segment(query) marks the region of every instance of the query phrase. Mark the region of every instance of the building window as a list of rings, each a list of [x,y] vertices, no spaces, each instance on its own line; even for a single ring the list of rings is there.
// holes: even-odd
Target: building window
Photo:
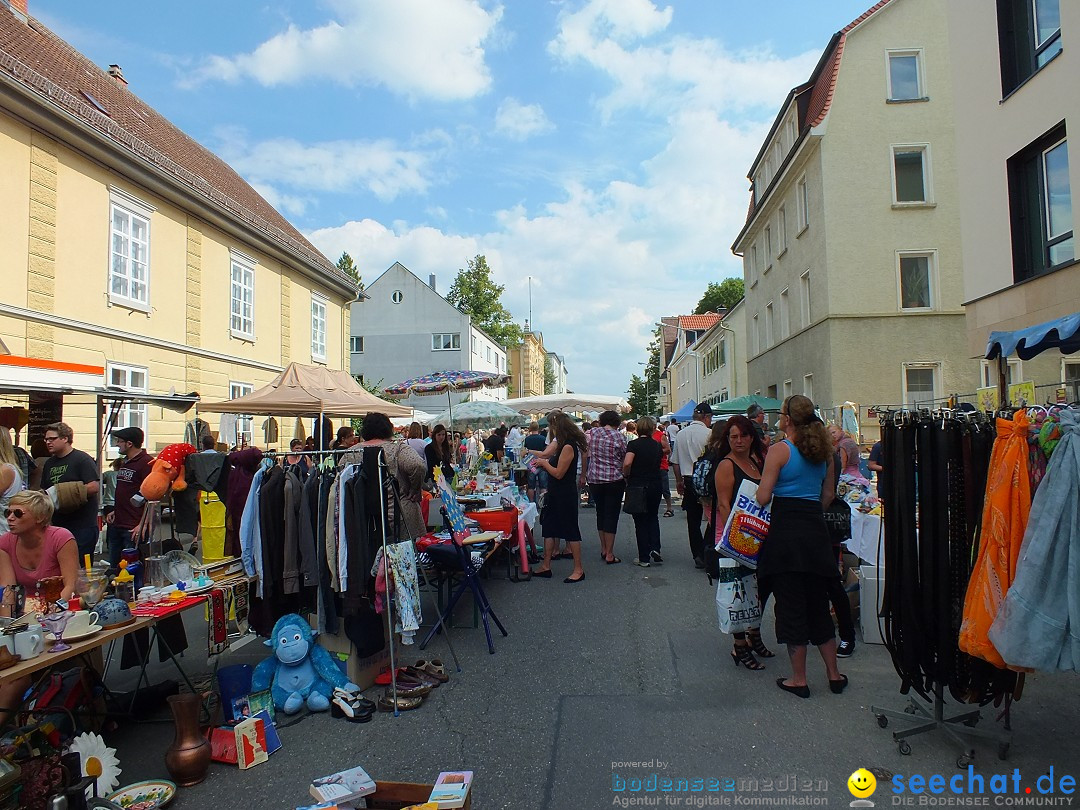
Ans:
[[[904,376],[903,380],[904,386],[903,398],[906,405],[911,408],[931,408],[937,399],[939,364],[904,364]]]
[[[254,271],[253,266],[233,256],[231,260],[231,285],[230,330],[234,336],[247,339],[254,339],[253,308],[254,304]]]
[[[718,347],[718,367],[723,367],[726,363],[726,339],[722,338],[719,342]]]
[[[800,276],[800,306],[803,326],[808,328],[811,323],[810,275],[810,271],[808,270]]]
[[[773,399],[776,399],[778,395],[778,388],[776,384],[768,386],[767,391],[767,396]]]
[[[764,318],[756,322],[759,329],[759,333],[757,339],[758,351],[763,352],[767,350],[769,346],[767,334],[767,322]]]
[[[144,367],[114,363],[107,363],[107,374],[109,386],[119,388],[125,391],[137,393],[148,393],[148,370]],[[114,429],[126,427],[137,427],[143,430],[145,436],[148,427],[147,408],[146,404],[135,404],[123,400],[123,404],[117,412]]]
[[[755,314],[752,319],[752,326],[749,334],[750,344],[750,354],[755,356],[759,351],[759,316]]]
[[[1066,395],[1067,401],[1072,402],[1080,401],[1080,362],[1070,362],[1063,359],[1062,368],[1062,380],[1066,390]]]
[[[357,353],[364,353],[364,336],[350,336],[350,353],[356,354]]]
[[[803,380],[803,395],[812,400],[813,400],[813,374],[805,374]]]
[[[125,305],[144,310],[149,310],[150,234],[150,218],[154,208],[114,188],[110,188],[110,246],[109,297],[110,303]]]
[[[751,246],[749,268],[749,282],[750,286],[756,285],[759,265],[758,262],[758,248],[756,243]]]
[[[898,258],[899,288],[900,306],[901,310],[932,309],[934,304],[932,295],[934,258],[932,253],[899,253]]]
[[[778,255],[782,255],[786,251],[788,246],[787,233],[786,206],[782,205],[779,209],[778,214]]]
[[[796,196],[798,223],[798,234],[807,228],[809,223],[808,208],[808,194],[806,177],[804,176],[798,180]]]
[[[998,387],[998,360],[989,361],[985,359],[981,361],[981,387]],[[1022,381],[1022,361],[1018,358],[1007,360],[1006,385],[1010,385]]]
[[[249,414],[239,414],[236,422],[237,436],[237,445],[251,445],[253,441],[253,417]],[[253,385],[249,383],[229,381],[229,399],[236,399],[253,393]]]
[[[894,204],[922,204],[932,202],[929,166],[929,147],[925,144],[892,146],[893,200]]]
[[[396,304],[400,304],[403,300],[403,294],[401,290],[393,290],[391,297],[392,303]]]
[[[327,312],[327,301],[314,295],[311,300],[311,354],[313,360],[326,361]]]
[[[780,321],[780,340],[786,339],[791,333],[789,305],[789,294],[788,289],[784,289],[780,295],[779,313]]]
[[[437,333],[432,335],[432,351],[456,350],[460,348],[460,333]],[[488,350],[490,355],[490,346]]]
[[[1062,51],[1059,0],[998,0],[997,5],[1002,93],[1005,97]]]
[[[774,345],[776,341],[776,327],[774,315],[774,309],[773,302],[770,301],[766,306],[765,315],[765,323],[766,345],[769,346]]]
[[[1068,151],[1064,125],[1051,132],[1008,160],[1009,192],[1013,247],[1014,281],[1019,281],[1051,271],[1075,259]]]
[[[923,86],[921,71],[921,55],[919,50],[909,50],[905,51],[888,51],[888,99],[892,101],[905,101],[923,99],[926,95]]]
[[[765,250],[765,271],[768,271],[772,267],[773,257],[773,242],[771,225],[767,225],[764,230]]]
[[[791,396],[793,392],[792,388],[793,384],[793,381],[789,379],[784,381],[783,386],[783,397],[785,400]]]

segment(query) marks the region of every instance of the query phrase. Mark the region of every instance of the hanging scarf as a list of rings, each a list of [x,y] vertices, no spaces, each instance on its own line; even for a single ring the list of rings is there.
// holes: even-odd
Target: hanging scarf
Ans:
[[[1028,418],[1024,410],[1018,410],[1011,421],[1000,418],[996,419],[997,436],[992,453],[983,514],[978,556],[966,594],[959,643],[960,649],[999,667],[1006,667],[1005,662],[990,640],[988,634],[1015,577],[1018,559],[1031,507],[1031,494],[1028,461]]]

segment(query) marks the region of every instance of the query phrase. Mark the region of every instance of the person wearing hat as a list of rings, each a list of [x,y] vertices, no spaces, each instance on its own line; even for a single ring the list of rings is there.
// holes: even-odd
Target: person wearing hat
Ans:
[[[702,531],[703,508],[693,485],[693,468],[709,439],[713,414],[711,406],[706,403],[698,403],[693,412],[693,420],[678,432],[671,461],[674,471],[677,490],[683,499],[682,506],[686,513],[689,544],[696,568],[701,569],[705,568],[704,557],[704,537]]]
[[[118,570],[123,550],[138,542],[138,538],[133,538],[133,532],[141,521],[143,506],[132,502],[132,498],[138,494],[143,480],[150,474],[153,458],[143,449],[144,433],[139,427],[125,427],[111,432],[122,460],[116,474],[116,485],[114,506],[105,508],[106,538],[111,570]]]

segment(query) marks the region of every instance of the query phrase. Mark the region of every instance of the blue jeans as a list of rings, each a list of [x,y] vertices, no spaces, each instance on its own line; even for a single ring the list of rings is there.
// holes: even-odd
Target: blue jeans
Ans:
[[[122,528],[113,524],[107,524],[106,535],[110,571],[115,572],[119,572],[119,565],[122,555],[123,549],[131,547],[131,530]]]
[[[99,531],[96,520],[93,524],[76,528],[70,530],[77,544],[79,556],[80,565],[88,553],[92,557],[99,538]]]

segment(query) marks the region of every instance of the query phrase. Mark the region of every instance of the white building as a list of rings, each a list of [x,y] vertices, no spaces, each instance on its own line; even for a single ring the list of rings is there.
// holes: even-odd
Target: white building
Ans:
[[[554,386],[551,393],[556,394],[564,394],[568,392],[568,370],[563,357],[553,352],[548,352],[547,357],[553,371],[555,379]]]
[[[746,368],[744,301],[740,301],[698,339],[691,348],[698,359],[699,379],[696,387],[701,395],[701,401],[714,404],[748,394]]]
[[[1002,0],[994,4],[977,0],[949,0],[947,11],[950,50],[953,55],[957,141],[964,145],[957,158],[967,353],[970,358],[982,358],[990,331],[1019,329],[1080,312],[1080,268],[1076,251],[1077,209],[1072,203],[1071,187],[1080,188],[1080,160],[1067,137],[1080,129],[1080,52],[1074,39],[1080,35],[1080,4],[1072,0]],[[1024,362],[1014,356],[1009,362],[1009,381],[1031,380],[1041,387],[1035,392],[1039,402],[1054,398],[1055,387],[1070,382],[1069,400],[1075,399],[1080,381],[1080,354],[1064,357],[1056,350]],[[997,385],[997,373],[983,363],[982,386]]]
[[[862,427],[873,437],[878,425],[866,412],[873,405],[932,403],[955,393],[973,393],[979,378],[961,338],[964,332],[953,78],[945,0],[883,0],[833,36],[809,79],[788,94],[750,170],[752,200],[747,221],[731,248],[744,260],[749,392],[781,398],[787,393],[804,393],[826,408],[850,400],[860,403]]]
[[[388,385],[441,370],[469,370],[507,373],[506,353],[490,336],[471,323],[471,318],[438,294],[434,275],[425,283],[400,263],[396,262],[365,289],[368,298],[353,304],[350,341],[350,373],[361,376],[365,383]],[[429,412],[442,411],[448,399],[444,396],[414,396],[400,401]],[[451,395],[455,404],[466,399],[504,399],[508,396],[505,387]]]
[[[674,347],[667,365],[666,374],[670,393],[667,402],[671,412],[676,412],[690,401],[699,402],[703,401],[702,373],[705,359],[699,351],[697,345],[702,337],[713,329],[721,321],[721,316],[714,312],[701,315],[686,315],[678,316]]]

